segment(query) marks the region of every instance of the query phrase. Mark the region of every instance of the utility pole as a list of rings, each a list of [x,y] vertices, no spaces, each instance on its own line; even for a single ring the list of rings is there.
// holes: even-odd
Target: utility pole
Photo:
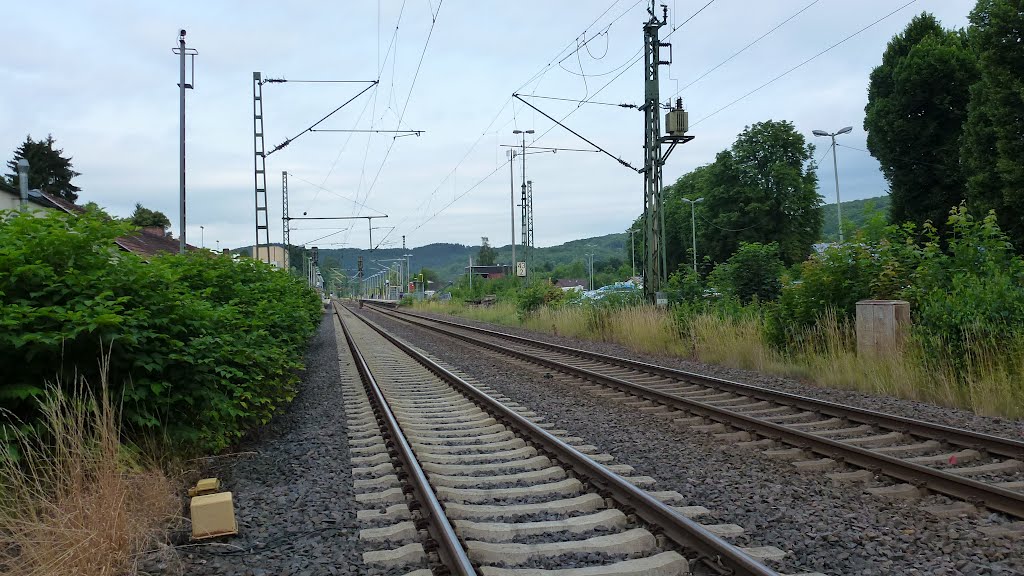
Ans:
[[[179,33],[178,46],[171,51],[180,56],[179,84],[180,114],[180,154],[179,173],[180,195],[180,220],[179,251],[184,255],[186,244],[186,230],[185,160],[186,114],[185,116],[186,89],[193,89],[192,83],[186,84],[186,56],[192,56],[193,72],[193,79],[194,83],[194,56],[199,53],[194,49],[187,49],[185,45],[186,30],[181,29]]]
[[[515,205],[514,182],[514,159],[516,154],[514,149],[510,149],[509,152],[510,157],[509,161],[510,171],[510,209],[511,231],[511,259],[513,274],[517,266],[516,262],[515,219]]]
[[[290,242],[290,227],[289,204],[288,179],[288,173],[282,170],[282,242],[284,251],[283,260],[284,269],[288,271],[290,264],[289,248]]]
[[[528,285],[531,276],[529,270],[529,240],[527,231],[528,225],[528,213],[529,207],[528,202],[526,172],[525,158],[526,154],[526,147],[525,142],[526,134],[533,134],[535,130],[514,130],[513,134],[521,135],[522,139],[522,151],[521,155],[522,173],[521,195],[522,199],[522,220],[521,224],[522,232],[523,256],[524,266],[526,269],[524,278]]]
[[[645,294],[649,301],[659,305],[668,303],[660,291],[667,275],[667,260],[665,246],[665,224],[662,200],[662,167],[677,144],[690,141],[694,137],[685,135],[688,128],[688,115],[682,108],[681,99],[677,99],[676,106],[666,114],[667,136],[661,136],[659,66],[671,64],[671,60],[661,60],[661,47],[671,48],[671,44],[661,42],[659,36],[661,27],[667,24],[667,6],[662,5],[663,15],[660,20],[656,15],[656,0],[651,0],[648,10],[649,18],[644,25],[645,79],[645,101],[641,107],[645,114],[644,213],[644,284]],[[662,154],[662,143],[671,143],[670,147]]]
[[[660,56],[660,28],[667,24],[667,7],[663,7],[663,18],[659,20],[655,14],[656,0],[651,0],[648,10],[649,18],[644,27],[645,73],[645,101],[643,106],[645,118],[644,209],[644,234],[645,242],[644,279],[645,291],[649,300],[654,301],[661,288],[661,283],[664,272],[662,260],[664,250],[663,239],[661,192],[661,144],[659,67],[662,63]]]
[[[630,233],[631,249],[631,262],[632,276],[634,277],[636,276],[635,263],[635,248],[634,233],[638,231],[635,229],[631,229],[627,231]]]

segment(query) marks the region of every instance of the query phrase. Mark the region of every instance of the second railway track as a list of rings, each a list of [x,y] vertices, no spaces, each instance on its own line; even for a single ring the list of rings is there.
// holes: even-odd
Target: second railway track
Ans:
[[[370,493],[364,502],[402,504],[401,493],[409,493],[416,512],[408,517],[394,511],[359,513],[363,518],[390,515],[411,520],[370,530],[368,540],[398,542],[418,540],[391,551],[369,554],[370,562],[426,549],[430,568],[457,574],[485,574],[493,576],[561,575],[565,576],[715,574],[771,575],[777,573],[752,557],[772,550],[740,549],[719,536],[739,527],[728,525],[703,525],[690,518],[701,513],[700,506],[684,506],[677,493],[649,492],[637,486],[654,483],[649,477],[631,477],[629,465],[601,465],[612,457],[597,453],[580,438],[559,438],[551,425],[535,422],[535,415],[504,404],[495,392],[466,382],[415,350],[336,304],[336,312],[372,408],[362,409],[354,433],[366,437],[352,442],[359,447],[360,487],[383,488],[389,499]],[[376,442],[378,425],[386,440]]]
[[[790,460],[797,469],[827,473],[836,482],[866,482],[879,473],[896,480],[897,484],[869,487],[870,491],[885,497],[916,497],[929,490],[958,499],[962,502],[929,510],[936,515],[965,513],[977,505],[1024,519],[1024,441],[998,437],[776,391],[627,359],[614,357],[420,315],[377,309],[393,318],[509,356],[583,379],[593,393],[617,398],[647,412],[662,414],[676,423],[716,435],[720,440],[759,450],[772,457]]]

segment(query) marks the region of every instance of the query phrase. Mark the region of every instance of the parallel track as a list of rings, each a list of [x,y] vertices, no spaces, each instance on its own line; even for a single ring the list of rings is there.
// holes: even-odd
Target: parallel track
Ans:
[[[661,502],[662,493],[649,493],[585,453],[584,446],[575,447],[504,403],[483,387],[470,384],[395,337],[336,303],[334,308],[393,458],[398,460],[430,536],[428,550],[436,550],[442,566],[453,574],[514,574],[507,569],[528,566],[559,570],[562,559],[575,564],[579,554],[591,554],[585,562],[601,569],[592,574],[686,574],[699,563],[704,573],[768,576],[778,574],[718,536],[686,515],[685,509]],[[605,559],[593,565],[594,553]]]
[[[441,319],[373,307],[376,311],[419,327],[534,364],[541,365],[618,391],[623,398],[643,399],[642,410],[667,413],[678,422],[765,450],[770,454],[800,462],[801,468],[824,470],[844,463],[908,483],[904,488],[930,490],[1024,519],[1024,481],[1006,481],[1006,475],[1024,475],[1024,442],[762,388],[703,375],[539,341]],[[794,448],[777,450],[779,441]],[[856,478],[856,474],[837,475],[844,478]],[[983,465],[964,465],[988,460]],[[985,477],[985,482],[971,477]]]

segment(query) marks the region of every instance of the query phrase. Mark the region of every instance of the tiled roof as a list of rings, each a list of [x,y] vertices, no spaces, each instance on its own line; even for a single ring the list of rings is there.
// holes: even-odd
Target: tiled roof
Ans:
[[[42,200],[41,204],[49,204],[58,209],[70,214],[84,213],[85,209],[59,196],[44,192],[40,190],[30,191],[30,197],[36,197],[33,199]]]
[[[136,254],[143,257],[151,257],[161,253],[178,253],[179,249],[179,241],[171,236],[166,236],[155,234],[146,230],[142,230],[134,234],[120,237],[116,241],[119,247],[125,250]],[[191,251],[198,249],[194,246],[186,244],[186,249]]]

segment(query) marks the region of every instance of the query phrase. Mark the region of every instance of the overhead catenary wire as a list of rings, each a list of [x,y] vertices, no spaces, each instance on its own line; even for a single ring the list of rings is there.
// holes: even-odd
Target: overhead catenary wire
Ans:
[[[676,91],[670,99],[675,98],[684,91],[723,66],[752,47],[771,34],[819,2],[821,0],[814,0],[760,36],[740,49],[724,60],[706,71],[696,78]]]
[[[408,94],[405,103],[399,116],[397,126],[400,126],[410,103],[415,86],[428,48],[436,25],[437,19],[443,5],[443,0],[438,3],[437,13],[432,15],[432,19],[428,34],[415,71],[413,76]],[[397,140],[393,139],[387,150],[375,176],[365,194],[364,199],[369,197],[373,190]]]
[[[370,85],[365,88],[345,102],[321,118],[309,127],[292,137],[287,139],[283,142],[265,154],[266,157],[286,147],[292,142],[306,133],[311,132],[315,127],[323,122],[360,96],[378,84],[378,80],[370,81]]]
[[[606,155],[612,158],[625,167],[635,171],[640,171],[624,160],[612,154],[585,137],[555,119],[543,111],[524,100],[517,94],[515,97],[530,107],[558,125],[561,126],[571,133],[589,144]]]
[[[690,124],[691,128],[718,114],[777,81],[809,63],[892,16],[918,1],[916,0],[910,0],[887,14],[867,25],[849,35],[814,55],[764,83],[700,119]]]

